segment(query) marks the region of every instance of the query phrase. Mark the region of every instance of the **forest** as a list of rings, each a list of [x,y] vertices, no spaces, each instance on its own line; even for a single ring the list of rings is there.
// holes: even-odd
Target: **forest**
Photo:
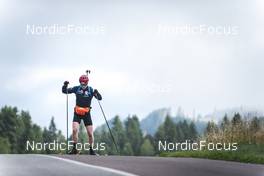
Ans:
[[[168,114],[165,119],[165,120],[158,128],[154,135],[146,134],[141,131],[139,118],[136,115],[128,116],[123,122],[119,116],[115,116],[110,122],[110,127],[118,147],[118,151],[116,150],[108,129],[106,125],[103,125],[99,127],[94,131],[95,143],[105,143],[105,150],[102,151],[98,150],[98,153],[102,155],[122,155],[145,156],[187,156],[196,157],[202,153],[196,152],[195,155],[193,151],[187,152],[161,152],[158,148],[158,143],[160,140],[172,142],[182,142],[187,140],[193,142],[204,140],[208,142],[216,142],[229,143],[236,142],[241,149],[251,151],[252,149],[251,155],[257,155],[261,157],[261,161],[264,157],[263,145],[264,143],[264,117],[242,117],[239,113],[235,113],[233,117],[224,116],[220,122],[209,121],[203,133],[197,133],[195,121],[182,120],[178,122],[173,121],[173,118]],[[67,141],[61,130],[57,129],[54,119],[54,117],[51,117],[49,126],[42,128],[37,124],[33,123],[30,113],[22,110],[20,112],[17,107],[5,106],[1,108],[0,115],[0,153],[15,153],[24,154],[22,153],[62,154],[66,152],[58,150],[53,151],[46,149],[47,150],[38,151],[26,150],[26,141],[33,141],[47,143],[55,141],[59,143]],[[79,130],[79,142],[84,143],[88,141],[86,131],[84,126],[82,123]],[[84,154],[89,153],[83,149],[82,153]]]

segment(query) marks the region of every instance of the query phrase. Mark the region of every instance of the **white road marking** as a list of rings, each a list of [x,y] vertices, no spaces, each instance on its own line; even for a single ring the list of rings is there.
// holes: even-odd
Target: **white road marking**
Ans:
[[[46,157],[55,159],[70,163],[75,164],[82,166],[98,169],[113,173],[120,175],[127,176],[140,176],[135,174],[134,174],[123,171],[118,170],[110,168],[99,166],[92,165],[84,163],[81,162],[68,159],[56,157],[55,156],[43,155],[39,154],[38,156]]]

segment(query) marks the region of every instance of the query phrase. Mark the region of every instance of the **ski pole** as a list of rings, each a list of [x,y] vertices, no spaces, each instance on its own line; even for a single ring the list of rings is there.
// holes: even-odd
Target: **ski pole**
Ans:
[[[106,123],[109,130],[110,134],[115,146],[117,153],[119,153],[120,154],[116,143],[113,135],[109,125],[106,118],[105,114],[101,105],[100,101],[97,99],[99,105],[101,110]],[[86,70],[86,74],[88,77],[88,73],[89,75],[91,71],[90,70]]]
[[[119,153],[119,151],[116,143],[114,137],[112,133],[109,125],[106,118],[105,114],[101,105],[100,101],[97,99],[99,105],[103,115],[108,128],[112,139],[114,143],[117,153]]]
[[[67,117],[66,124],[66,132],[67,130],[66,134],[67,146],[66,150],[66,154],[68,154],[68,88],[66,88],[66,119]]]

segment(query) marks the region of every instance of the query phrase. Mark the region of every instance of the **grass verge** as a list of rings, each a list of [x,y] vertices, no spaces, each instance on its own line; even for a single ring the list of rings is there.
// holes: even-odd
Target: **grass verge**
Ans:
[[[184,151],[168,152],[164,152],[160,154],[160,156],[165,157],[184,157],[201,158],[212,159],[221,160],[234,161],[248,163],[264,164],[264,145],[240,145],[237,151],[210,151],[206,150],[200,151]]]

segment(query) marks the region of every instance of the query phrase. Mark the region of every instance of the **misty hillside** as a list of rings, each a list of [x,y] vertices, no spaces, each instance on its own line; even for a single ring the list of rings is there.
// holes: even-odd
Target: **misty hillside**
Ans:
[[[140,126],[143,133],[144,134],[149,134],[154,135],[159,126],[163,123],[166,117],[170,112],[170,109],[168,108],[163,108],[152,111],[149,115],[148,115],[140,121]],[[106,124],[105,124],[98,126],[96,129],[96,131],[100,131],[103,129],[107,129],[107,128]],[[108,119],[109,125],[111,128],[112,126],[113,120],[115,118],[113,118],[109,120]],[[125,126],[124,122],[125,120],[123,122],[124,127]]]
[[[104,130],[108,131],[108,127],[107,127],[106,123],[102,125],[101,125],[97,127],[96,127],[95,131],[98,132],[102,132],[100,131]],[[113,127],[114,117],[109,120],[107,120],[110,128],[112,128]]]
[[[187,116],[183,113],[183,109],[179,108],[175,116],[171,115],[171,109],[169,108],[164,108],[158,109],[153,111],[140,121],[140,126],[142,131],[144,135],[149,134],[153,136],[154,136],[159,126],[164,122],[167,115],[169,114],[175,123],[186,120],[189,124],[193,119],[198,133],[199,134],[203,134],[207,124],[207,122],[213,120],[217,122],[223,119],[226,113],[228,117],[232,118],[236,112],[242,115],[242,117],[246,117],[251,118],[255,116],[260,117],[264,117],[264,115],[263,111],[257,109],[245,107],[240,107],[238,108],[233,108],[222,110],[216,110],[212,113],[204,116],[200,116],[194,119],[191,118]],[[103,129],[103,128],[107,128],[105,124],[96,128],[97,131],[99,131]],[[113,118],[109,121],[109,125],[112,126]]]
[[[223,118],[226,114],[228,118],[232,118],[233,117],[235,113],[239,113],[242,117],[252,118],[253,117],[263,117],[264,115],[264,111],[256,108],[245,107],[241,106],[242,107],[236,107],[228,109],[216,110],[212,113],[208,114],[203,117],[204,120],[208,121],[213,120],[217,122],[223,119]]]
[[[183,110],[180,108],[178,108],[177,114],[176,116],[172,116],[170,113],[170,108],[163,108],[161,109],[155,110],[153,111],[143,119],[141,120],[140,125],[141,123],[141,128],[143,132],[143,134],[149,134],[153,136],[156,132],[159,126],[164,122],[167,115],[169,114],[172,118],[172,120],[176,123],[186,120],[189,124],[192,120],[191,118],[184,115]],[[200,120],[195,120],[194,122],[198,133],[201,134],[203,133],[205,128],[206,128],[207,122]]]
[[[144,135],[149,134],[153,136],[154,136],[159,126],[164,122],[167,115],[169,114],[175,123],[186,120],[189,124],[192,120],[192,119],[184,115],[183,111],[179,108],[176,116],[171,116],[171,109],[169,108],[162,108],[153,111],[140,121],[140,126],[142,131]],[[195,120],[195,125],[198,133],[201,134],[205,131],[204,130],[206,127],[207,122],[199,120]],[[104,124],[97,127],[96,130],[98,132],[104,129],[107,130],[107,128],[106,124]],[[113,120],[115,118],[113,118],[109,120],[108,119],[109,125],[111,128],[112,126]],[[124,127],[125,126],[124,122],[125,120],[123,122]]]
[[[168,108],[163,108],[161,109],[155,110],[153,111],[143,119],[140,122],[140,124],[143,134],[149,134],[153,136],[158,128],[164,121],[167,115],[170,114],[170,109]]]

